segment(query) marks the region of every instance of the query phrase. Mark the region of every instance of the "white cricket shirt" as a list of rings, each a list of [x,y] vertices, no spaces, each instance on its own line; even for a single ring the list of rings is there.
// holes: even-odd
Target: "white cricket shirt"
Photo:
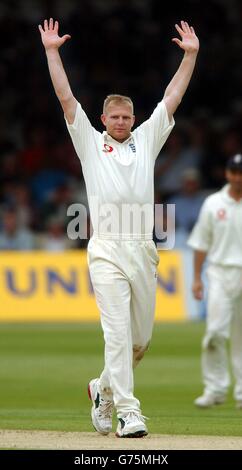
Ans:
[[[188,245],[196,250],[208,252],[208,259],[210,263],[217,264],[224,266],[238,267],[242,267],[242,199],[239,201],[234,200],[228,193],[229,185],[225,185],[221,190],[206,198],[201,209],[198,220],[188,240]]]
[[[168,137],[175,123],[173,117],[170,123],[163,99],[157,106],[149,119],[143,123],[133,131],[128,139],[122,143],[118,142],[105,132],[101,133],[94,129],[79,102],[77,106],[74,122],[70,124],[66,121],[67,127],[77,154],[81,162],[87,191],[91,219],[95,235],[101,238],[112,239],[152,239],[152,234],[154,222],[154,168],[155,160]]]

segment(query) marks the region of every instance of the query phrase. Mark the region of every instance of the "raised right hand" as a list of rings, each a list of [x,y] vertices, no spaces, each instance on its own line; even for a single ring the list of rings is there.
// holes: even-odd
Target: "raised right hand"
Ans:
[[[59,26],[58,21],[53,22],[53,20],[51,17],[48,24],[48,20],[44,20],[44,27],[43,29],[41,25],[39,25],[39,29],[41,36],[42,42],[46,50],[55,49],[57,49],[64,44],[65,41],[71,38],[71,36],[67,34],[61,37],[58,34],[58,30]]]

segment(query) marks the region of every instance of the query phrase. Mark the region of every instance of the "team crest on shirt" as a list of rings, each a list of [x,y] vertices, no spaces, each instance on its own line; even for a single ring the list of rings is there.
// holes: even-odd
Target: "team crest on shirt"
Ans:
[[[223,208],[218,210],[216,216],[217,214],[217,219],[220,220],[226,220],[227,217],[226,210]]]
[[[107,144],[104,144],[104,147],[103,152],[108,153],[112,152],[113,151],[113,147]]]

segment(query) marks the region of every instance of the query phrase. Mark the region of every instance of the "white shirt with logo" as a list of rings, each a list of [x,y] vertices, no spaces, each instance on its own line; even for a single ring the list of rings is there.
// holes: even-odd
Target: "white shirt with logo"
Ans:
[[[70,124],[66,121],[67,127],[77,154],[81,162],[86,186],[89,205],[94,234],[102,238],[120,239],[120,233],[122,239],[152,239],[152,233],[154,222],[154,168],[155,160],[168,137],[175,123],[173,117],[170,123],[163,99],[157,106],[151,116],[131,133],[130,137],[122,143],[118,142],[105,132],[101,133],[94,129],[79,102],[77,106],[74,122]]]
[[[242,199],[237,201],[229,195],[229,185],[226,185],[219,191],[214,194],[207,197],[201,209],[198,220],[188,240],[188,245],[196,250],[208,252],[208,259],[210,263],[217,264],[224,266],[238,267],[242,267]]]

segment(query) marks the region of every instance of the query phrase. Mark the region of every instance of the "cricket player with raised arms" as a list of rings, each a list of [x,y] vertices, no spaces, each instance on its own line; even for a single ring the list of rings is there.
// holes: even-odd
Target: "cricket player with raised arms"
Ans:
[[[49,20],[45,20],[43,26],[39,25],[39,29],[46,54],[52,83],[63,110],[68,130],[81,163],[86,186],[93,229],[93,234],[88,245],[88,263],[96,299],[100,314],[105,343],[105,367],[99,378],[91,380],[88,387],[89,396],[92,401],[91,417],[94,428],[100,433],[105,435],[112,431],[112,418],[115,407],[119,424],[115,433],[119,437],[141,437],[147,435],[148,431],[141,410],[139,401],[134,395],[133,368],[140,361],[148,347],[151,338],[154,318],[156,287],[156,271],[159,260],[156,247],[152,239],[153,216],[144,222],[135,219],[130,227],[123,221],[112,225],[112,230],[100,221],[105,213],[104,207],[111,206],[119,211],[124,204],[141,206],[149,204],[153,215],[154,195],[154,168],[155,160],[168,137],[174,125],[173,115],[181,101],[190,81],[194,68],[199,48],[199,41],[193,28],[185,20],[174,26],[181,37],[172,39],[184,52],[180,66],[166,88],[163,98],[158,104],[149,118],[134,130],[132,130],[135,120],[132,98],[117,94],[110,95],[105,99],[101,119],[106,131],[101,133],[93,128],[81,105],[74,97],[59,54],[59,49],[71,36],[58,36],[58,21]],[[93,199],[98,200],[99,212],[93,209]]]

